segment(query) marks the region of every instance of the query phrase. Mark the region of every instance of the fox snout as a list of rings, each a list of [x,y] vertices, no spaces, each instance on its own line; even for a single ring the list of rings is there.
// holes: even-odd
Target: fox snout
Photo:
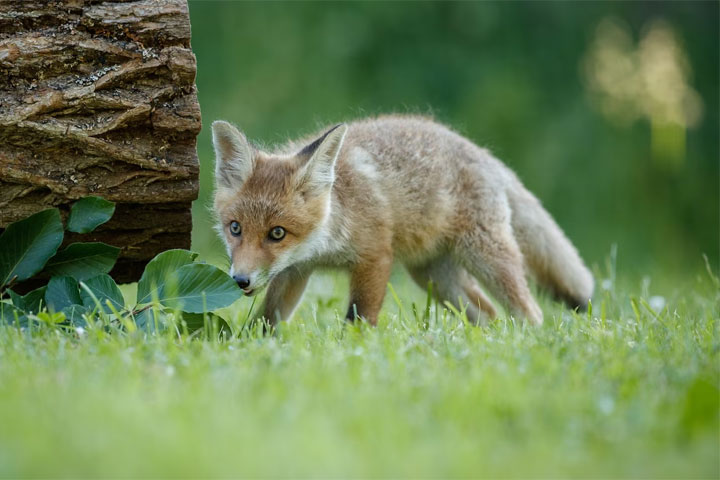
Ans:
[[[245,295],[250,296],[259,291],[264,287],[263,283],[257,271],[254,272],[241,270],[237,270],[231,266],[230,275],[237,284],[243,291]]]
[[[240,288],[244,290],[249,288],[251,284],[250,277],[246,275],[238,274],[234,274],[233,278],[236,282]]]

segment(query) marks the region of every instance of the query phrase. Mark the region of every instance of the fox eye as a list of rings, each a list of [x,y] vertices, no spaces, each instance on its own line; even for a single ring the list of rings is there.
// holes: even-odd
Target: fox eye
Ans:
[[[232,221],[230,224],[230,231],[233,236],[239,236],[241,233],[241,228],[240,224],[236,221]]]
[[[271,229],[269,233],[269,238],[275,241],[279,241],[283,239],[285,236],[286,232],[284,228],[279,226],[276,226]]]

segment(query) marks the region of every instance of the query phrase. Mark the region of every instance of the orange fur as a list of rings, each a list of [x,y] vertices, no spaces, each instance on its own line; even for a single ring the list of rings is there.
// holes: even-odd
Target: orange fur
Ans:
[[[273,321],[290,317],[314,268],[321,266],[343,267],[351,272],[350,318],[357,314],[374,324],[380,311],[393,259],[404,263],[421,288],[433,281],[436,298],[467,310],[469,318],[483,322],[496,316],[496,309],[480,287],[479,281],[514,317],[542,324],[542,312],[530,292],[526,278],[530,273],[544,287],[573,306],[585,306],[593,290],[593,279],[574,247],[540,204],[509,169],[487,151],[431,119],[406,116],[386,116],[337,126],[324,133],[289,143],[271,152],[255,150],[240,132],[224,121],[212,124],[217,161],[215,207],[232,262],[231,273],[249,278],[251,294],[269,285],[264,314]],[[287,232],[282,241],[273,241],[267,233],[278,225]],[[242,226],[242,234],[234,237],[228,229],[232,221]]]

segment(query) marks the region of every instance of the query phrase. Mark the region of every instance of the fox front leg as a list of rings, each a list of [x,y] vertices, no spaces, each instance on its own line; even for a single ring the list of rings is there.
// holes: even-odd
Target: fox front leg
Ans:
[[[301,270],[291,267],[286,270],[278,274],[269,284],[262,315],[272,327],[280,321],[288,320],[292,315],[300,300],[307,284],[311,272]]]
[[[391,271],[392,261],[391,255],[385,254],[366,258],[352,267],[350,283],[350,303],[346,318],[352,322],[357,317],[363,318],[372,325],[376,325],[378,315],[382,305]]]

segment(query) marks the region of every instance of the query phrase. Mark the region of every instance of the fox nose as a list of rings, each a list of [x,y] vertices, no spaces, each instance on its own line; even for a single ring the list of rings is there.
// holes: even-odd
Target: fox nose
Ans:
[[[233,278],[241,289],[247,289],[250,285],[250,280],[249,276],[236,274]]]

